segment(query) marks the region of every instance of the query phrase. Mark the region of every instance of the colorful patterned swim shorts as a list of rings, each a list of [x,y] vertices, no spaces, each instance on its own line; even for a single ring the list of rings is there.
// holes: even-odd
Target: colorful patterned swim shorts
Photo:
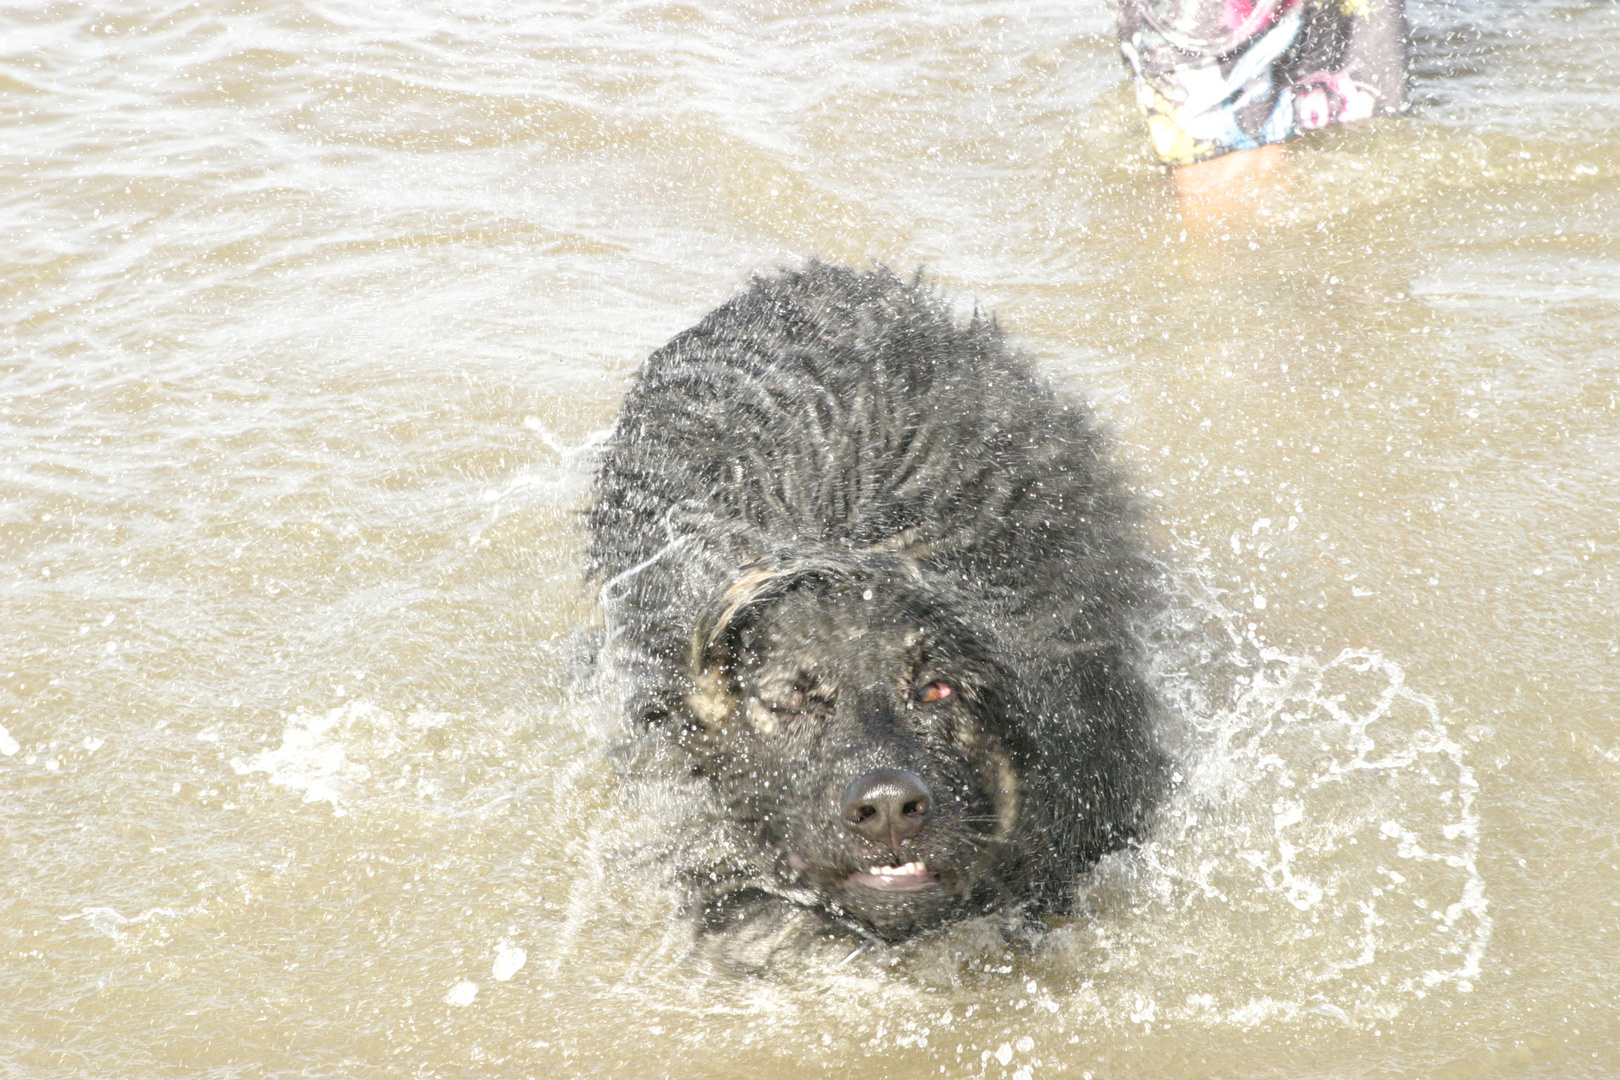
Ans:
[[[1136,79],[1138,103],[1145,116],[1154,153],[1167,165],[1183,165],[1287,139],[1294,134],[1376,115],[1403,112],[1406,104],[1406,27],[1401,0],[1118,0],[1118,25],[1122,53]]]

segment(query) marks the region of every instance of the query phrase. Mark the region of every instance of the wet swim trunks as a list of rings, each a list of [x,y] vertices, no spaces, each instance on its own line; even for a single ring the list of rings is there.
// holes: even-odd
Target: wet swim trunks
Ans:
[[[1136,79],[1138,104],[1145,115],[1154,152],[1166,165],[1183,165],[1286,139],[1294,134],[1377,115],[1404,111],[1406,100],[1406,27],[1401,0],[1118,0],[1118,26],[1122,53]]]

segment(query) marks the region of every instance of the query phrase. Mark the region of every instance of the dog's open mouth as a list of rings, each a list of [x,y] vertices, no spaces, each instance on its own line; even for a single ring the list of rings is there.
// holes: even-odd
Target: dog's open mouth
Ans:
[[[939,877],[925,863],[918,861],[896,866],[874,866],[850,874],[847,880],[851,884],[885,892],[912,891],[936,887]]]

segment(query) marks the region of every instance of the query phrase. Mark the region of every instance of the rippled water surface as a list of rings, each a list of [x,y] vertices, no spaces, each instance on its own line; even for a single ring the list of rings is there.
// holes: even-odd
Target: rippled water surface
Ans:
[[[1600,0],[1413,0],[1417,115],[1313,137],[1292,149],[1292,190],[1243,222],[1204,228],[1177,217],[1139,129],[1101,3],[372,4],[206,0],[185,6],[13,4],[0,11],[0,1068],[5,1077],[360,1076],[1612,1077],[1620,1073],[1620,357],[1620,6]],[[1174,576],[1175,610],[1157,635],[1158,673],[1176,712],[1185,781],[1148,849],[1110,860],[1083,884],[1082,912],[1028,947],[973,924],[912,947],[805,961],[766,979],[717,975],[690,961],[666,892],[615,855],[649,824],[625,818],[603,747],[615,717],[588,665],[599,614],[578,567],[592,450],[640,358],[767,267],[813,255],[926,269],[964,305],[991,308],[1058,384],[1087,393],[1114,429]]]

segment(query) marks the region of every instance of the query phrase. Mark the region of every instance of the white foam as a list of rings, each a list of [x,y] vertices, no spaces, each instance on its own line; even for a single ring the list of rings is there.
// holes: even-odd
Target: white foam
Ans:
[[[0,724],[0,754],[7,756],[13,756],[20,751],[20,745],[10,734],[4,726]]]
[[[447,1004],[458,1007],[470,1006],[476,998],[479,988],[477,983],[469,980],[464,980],[451,987],[444,1000]]]
[[[367,767],[349,759],[345,739],[355,722],[387,723],[389,718],[372,704],[356,701],[318,714],[300,710],[290,717],[278,748],[261,752],[248,760],[234,759],[230,765],[238,775],[259,772],[268,774],[271,783],[302,794],[304,803],[328,802],[340,816],[344,811],[342,804],[353,797],[371,773]]]
[[[523,949],[502,941],[498,947],[495,960],[492,966],[492,975],[495,980],[502,982],[509,981],[527,962],[527,952]]]

